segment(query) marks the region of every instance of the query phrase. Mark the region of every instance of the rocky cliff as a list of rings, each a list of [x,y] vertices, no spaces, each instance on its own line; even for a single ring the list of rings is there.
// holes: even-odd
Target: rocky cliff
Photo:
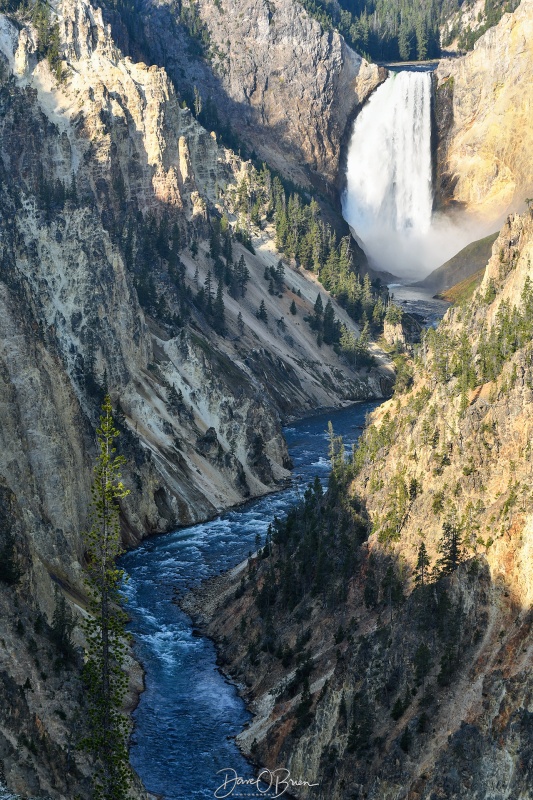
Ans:
[[[189,5],[147,0],[136,9],[142,22],[142,33],[117,24],[117,35],[123,34],[131,47],[140,47],[152,61],[165,67],[183,97],[203,112],[203,117],[215,127],[227,129],[240,145],[298,184],[316,187],[329,193],[335,201],[339,177],[339,156],[354,113],[385,77],[386,71],[370,64],[349,48],[337,32],[323,29],[298,3],[287,0],[224,0],[216,3],[199,1]]]
[[[514,13],[504,15],[498,25],[486,32],[477,42],[473,51],[461,58],[441,61],[436,72],[436,113],[439,143],[437,159],[438,193],[440,202],[458,204],[488,224],[501,223],[508,212],[523,208],[525,199],[529,197],[533,183],[530,154],[533,142],[530,123],[532,44],[533,6],[530,0],[523,0]]]
[[[123,57],[98,9],[85,0],[66,0],[58,9],[59,56],[30,23],[0,16],[0,129],[1,321],[0,378],[2,410],[0,468],[2,503],[0,550],[9,568],[0,581],[1,624],[0,776],[17,792],[68,798],[87,795],[89,766],[75,749],[84,708],[76,670],[57,661],[50,625],[63,597],[77,614],[84,608],[82,532],[87,526],[96,423],[104,384],[111,393],[127,466],[124,477],[132,493],[122,505],[124,540],[132,545],[147,535],[211,516],[223,508],[275,488],[288,474],[289,463],[280,421],[318,407],[383,393],[391,379],[386,366],[356,372],[329,346],[317,351],[316,338],[302,317],[310,313],[320,287],[312,276],[285,263],[285,283],[271,294],[263,273],[278,263],[271,227],[250,229],[255,255],[230,234],[235,262],[242,257],[249,275],[245,295],[223,293],[225,331],[218,334],[192,298],[214,269],[209,243],[212,220],[226,216],[231,232],[238,223],[233,201],[239,184],[255,175],[253,167],[222,146],[181,105],[165,70]],[[357,331],[345,312],[335,305],[337,316]],[[255,316],[263,299],[269,320]]]
[[[495,242],[482,284],[465,307],[450,310],[437,330],[429,331],[418,357],[412,389],[378,408],[348,466],[333,441],[334,475],[325,498],[317,484],[307,492],[304,505],[285,523],[276,523],[259,558],[204,587],[198,603],[189,605],[220,645],[220,663],[241,685],[255,715],[251,727],[239,737],[244,750],[271,769],[288,768],[293,777],[321,784],[317,789],[293,789],[297,797],[330,798],[514,798],[531,798],[532,681],[529,666],[533,646],[532,631],[531,555],[533,512],[530,429],[532,402],[531,332],[533,328],[532,217],[511,216]]]

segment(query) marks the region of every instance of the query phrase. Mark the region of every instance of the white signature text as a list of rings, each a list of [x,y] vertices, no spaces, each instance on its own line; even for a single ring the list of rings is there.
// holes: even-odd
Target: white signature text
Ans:
[[[242,778],[233,768],[226,768],[216,772],[224,777],[220,786],[215,790],[214,795],[217,800],[221,800],[231,796],[237,787],[253,786],[259,795],[266,795],[274,790],[275,794],[268,796],[276,798],[280,797],[292,787],[315,787],[319,784],[300,779],[291,778],[290,771],[284,768],[273,770],[263,769],[256,778]]]

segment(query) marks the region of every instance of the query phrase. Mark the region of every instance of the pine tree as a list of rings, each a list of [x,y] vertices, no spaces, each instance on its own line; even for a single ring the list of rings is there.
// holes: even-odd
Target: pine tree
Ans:
[[[437,563],[437,568],[439,576],[443,576],[451,574],[457,567],[464,556],[464,551],[462,545],[462,541],[461,530],[456,522],[448,520],[443,525],[443,533],[439,547],[441,557]]]
[[[417,53],[418,60],[425,60],[427,57],[427,51],[428,39],[426,27],[424,20],[421,18],[417,20],[416,29]]]
[[[398,43],[400,58],[403,62],[409,60],[411,52],[411,47],[410,43],[409,30],[407,25],[403,19],[399,29],[398,39]]]
[[[282,293],[284,288],[284,266],[281,258],[278,262],[275,273],[276,279],[277,288],[279,293]]]
[[[347,747],[348,752],[360,752],[368,748],[371,743],[371,737],[373,726],[373,716],[371,706],[365,693],[361,690],[353,697],[353,703],[352,714],[353,718],[349,733]]]
[[[330,345],[337,341],[339,337],[338,326],[335,319],[334,310],[330,299],[329,298],[324,311],[323,320],[323,342]]]
[[[354,332],[345,325],[343,323],[341,330],[341,334],[339,343],[341,348],[349,363],[354,367],[356,363],[357,341]]]
[[[114,563],[121,550],[118,501],[129,493],[121,481],[120,470],[125,462],[124,457],[115,455],[114,441],[119,434],[114,426],[110,396],[106,395],[102,407],[100,426],[97,430],[99,453],[94,469],[91,510],[92,527],[84,536],[87,564],[86,579],[89,615],[84,623],[87,650],[83,676],[87,688],[89,733],[81,744],[94,758],[93,793],[94,800],[127,800],[131,777],[127,746],[128,724],[121,711],[127,686],[124,669],[126,645],[125,624],[127,618],[120,606],[122,599],[120,588],[124,573]]]
[[[245,328],[242,313],[239,311],[237,319],[237,322],[239,333],[242,336],[244,334],[244,330]]]
[[[328,449],[328,456],[330,460],[332,474],[344,464],[345,454],[342,436],[336,436],[331,421],[328,422],[327,433],[329,442]]]
[[[179,415],[184,408],[183,394],[181,390],[176,390],[175,384],[171,384],[169,389],[167,393],[168,401],[168,405],[172,413]]]
[[[209,315],[213,312],[213,304],[212,275],[210,269],[207,274],[206,278],[204,282],[204,286],[206,302],[206,310]]]
[[[210,246],[210,257],[216,261],[219,257],[221,252],[220,231],[220,221],[216,218],[211,219]]]
[[[426,547],[424,542],[421,542],[418,551],[418,555],[414,573],[414,580],[415,586],[424,586],[427,580],[427,572],[430,562]]]
[[[297,314],[297,310],[294,299],[292,301],[290,307],[290,312],[292,315],[296,315]]]
[[[221,279],[218,284],[216,297],[213,305],[214,321],[214,328],[220,335],[224,335],[226,331],[225,312],[225,308],[223,298],[223,284]]]
[[[241,255],[235,269],[235,278],[239,287],[241,292],[241,296],[244,297],[246,292],[246,286],[250,278],[250,274],[248,269],[243,255]]]
[[[256,316],[264,322],[267,323],[268,321],[268,317],[264,300],[261,300],[260,306],[258,311],[256,312]]]

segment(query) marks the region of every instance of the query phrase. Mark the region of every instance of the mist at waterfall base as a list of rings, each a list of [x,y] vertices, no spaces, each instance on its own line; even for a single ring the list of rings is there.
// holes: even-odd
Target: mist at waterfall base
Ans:
[[[347,155],[346,189],[342,197],[343,215],[374,268],[387,271],[405,280],[420,280],[445,262],[469,243],[487,233],[474,220],[454,219],[443,214],[432,214],[433,197],[432,184],[431,113],[432,78],[430,71],[404,70],[392,73],[376,91],[356,119]]]

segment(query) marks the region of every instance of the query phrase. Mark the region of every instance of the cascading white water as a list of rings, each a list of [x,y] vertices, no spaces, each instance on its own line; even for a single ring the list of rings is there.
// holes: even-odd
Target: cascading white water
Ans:
[[[431,116],[431,73],[423,71],[402,71],[391,75],[376,91],[355,121],[347,158],[347,187],[342,199],[344,217],[351,226],[373,265],[404,277],[421,277],[443,261],[442,254],[432,254],[432,201]],[[454,253],[457,249],[453,244],[450,251]]]

